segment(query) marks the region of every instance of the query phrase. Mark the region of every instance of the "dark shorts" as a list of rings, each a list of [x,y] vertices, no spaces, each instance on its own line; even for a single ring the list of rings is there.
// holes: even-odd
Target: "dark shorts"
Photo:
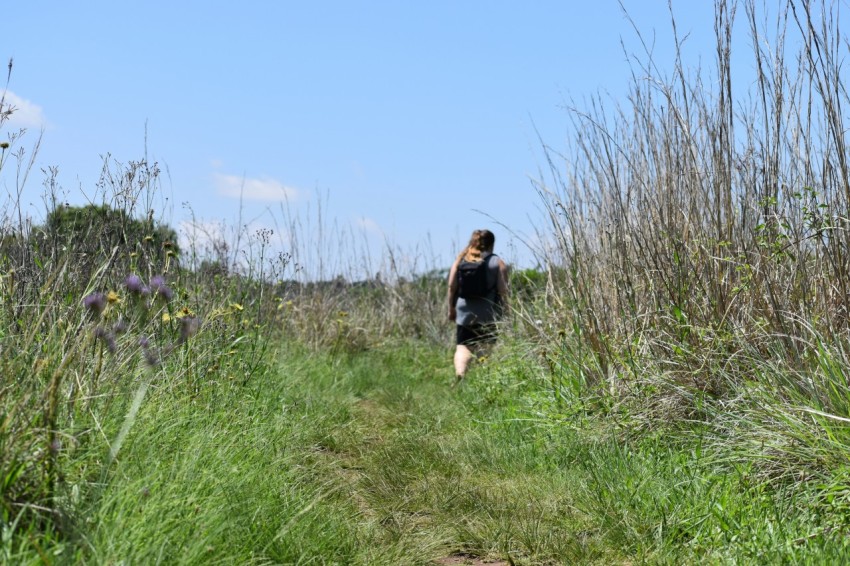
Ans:
[[[471,345],[491,343],[496,339],[496,324],[482,324],[484,325],[466,326],[457,325],[456,344],[469,346]]]

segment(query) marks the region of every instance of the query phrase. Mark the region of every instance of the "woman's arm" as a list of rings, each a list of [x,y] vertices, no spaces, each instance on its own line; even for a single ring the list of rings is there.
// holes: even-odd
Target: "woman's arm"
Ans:
[[[497,291],[501,305],[505,312],[507,311],[509,303],[509,269],[506,263],[500,258],[499,259],[498,266]]]
[[[449,310],[448,315],[450,321],[456,321],[456,306],[458,298],[458,290],[457,271],[459,260],[456,260],[451,266],[448,279],[448,292],[447,297]]]

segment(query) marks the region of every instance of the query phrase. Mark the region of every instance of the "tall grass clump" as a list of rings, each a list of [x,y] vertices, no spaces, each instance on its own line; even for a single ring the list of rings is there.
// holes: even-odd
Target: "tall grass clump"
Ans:
[[[292,266],[292,276],[281,281],[278,290],[284,335],[306,343],[315,349],[346,353],[356,353],[397,341],[420,340],[429,345],[446,344],[444,296],[448,266],[439,266],[432,250],[425,244],[411,250],[404,249],[385,234],[376,249],[365,234],[327,218],[327,196],[317,195],[315,207],[296,211],[282,205],[277,230],[285,235],[287,253]]]
[[[642,429],[660,427],[662,423],[709,422],[718,427],[718,442],[764,464],[765,473],[803,477],[846,466],[849,360],[847,355],[850,255],[850,171],[846,136],[848,99],[842,64],[847,55],[847,37],[840,25],[839,3],[787,0],[778,4],[717,0],[714,12],[715,49],[705,67],[688,67],[682,50],[688,44],[672,17],[674,60],[657,61],[646,38],[637,34],[647,51],[634,57],[628,98],[623,104],[596,97],[587,106],[569,108],[574,134],[570,148],[561,155],[547,149],[550,176],[535,183],[550,224],[538,253],[548,273],[548,293],[527,309],[529,321],[546,312],[542,325],[527,324],[549,367],[557,395],[595,397],[609,406],[628,407]]]
[[[35,157],[24,147],[25,133],[19,130],[0,142],[0,176],[12,172],[18,187],[3,209],[0,238],[0,521],[2,525],[1,560],[14,562],[16,556],[31,556],[81,535],[81,510],[94,501],[110,482],[124,445],[148,397],[165,395],[191,402],[213,403],[229,390],[244,388],[267,371],[269,340],[264,337],[273,324],[274,296],[265,280],[234,275],[210,283],[204,271],[189,269],[178,245],[176,233],[160,220],[155,205],[162,205],[158,165],[144,160],[121,163],[107,156],[100,178],[85,207],[67,205],[54,168],[46,171],[44,220],[25,217],[19,199]],[[2,97],[0,101],[0,128],[14,111]]]

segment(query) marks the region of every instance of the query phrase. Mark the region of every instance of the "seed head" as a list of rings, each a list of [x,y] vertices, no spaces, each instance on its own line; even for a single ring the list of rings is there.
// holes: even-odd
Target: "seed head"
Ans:
[[[152,349],[146,348],[142,350],[146,362],[150,367],[154,368],[159,366],[161,362],[160,358],[156,352]]]
[[[180,318],[180,334],[179,343],[184,343],[192,336],[196,334],[200,327],[200,319],[195,316],[184,316]]]
[[[94,332],[95,336],[103,342],[109,352],[113,354],[117,351],[117,347],[114,336],[111,332],[100,326],[98,326]]]

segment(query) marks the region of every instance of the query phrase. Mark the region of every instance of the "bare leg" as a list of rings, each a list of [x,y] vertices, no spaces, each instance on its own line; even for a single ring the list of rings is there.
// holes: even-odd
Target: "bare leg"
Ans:
[[[464,345],[458,345],[454,357],[454,365],[456,374],[458,381],[464,378],[466,372],[471,361],[474,357],[474,355],[468,347]]]

